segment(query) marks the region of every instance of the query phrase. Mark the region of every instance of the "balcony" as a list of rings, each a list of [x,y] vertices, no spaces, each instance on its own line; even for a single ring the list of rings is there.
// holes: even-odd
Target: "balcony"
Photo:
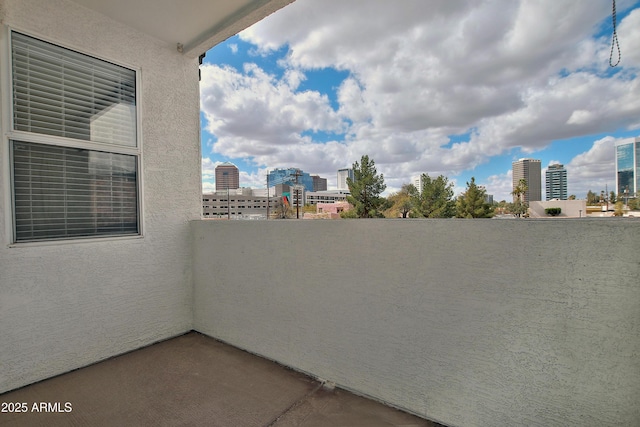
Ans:
[[[640,373],[639,251],[640,222],[623,219],[488,221],[484,220],[192,221],[190,225],[191,245],[176,257],[190,256],[192,282],[168,299],[181,302],[172,307],[141,284],[143,298],[133,305],[121,298],[99,297],[100,307],[80,324],[55,324],[50,313],[46,333],[23,324],[24,336],[15,333],[3,351],[4,380],[30,382],[97,361],[96,353],[113,355],[162,340],[161,334],[175,335],[195,330],[209,337],[192,333],[3,395],[2,401],[71,402],[77,420],[198,424],[204,419],[222,420],[218,425],[268,425],[283,415],[275,425],[340,425],[330,417],[362,417],[368,426],[380,422],[428,426],[427,419],[451,426],[516,425],[574,426],[633,425],[640,417],[637,396]],[[152,312],[156,317],[137,338],[125,326],[148,318]],[[352,392],[412,413],[418,419],[348,393]],[[337,391],[322,390],[320,381],[337,384]],[[2,417],[23,426],[18,415]],[[185,309],[190,312],[190,322],[180,323]],[[101,336],[83,334],[87,329],[101,330]],[[252,354],[261,356],[294,370],[287,370]],[[48,414],[66,421],[66,414]],[[122,278],[129,267],[124,259]]]
[[[136,425],[173,426],[177,425],[220,426],[335,426],[342,425],[374,427],[379,426],[436,426],[438,425],[340,389],[333,389],[307,376],[197,333],[192,332],[130,353],[2,395],[0,401],[15,408],[15,402],[24,402],[27,413],[0,413],[0,421],[4,426]]]
[[[279,362],[404,409],[425,418],[453,426],[573,425],[578,426],[635,425],[640,418],[640,406],[636,405],[640,381],[640,288],[637,281],[640,271],[640,221],[579,219],[571,220],[373,220],[192,223],[194,258],[194,329]]]
[[[36,414],[0,413],[0,424],[81,424],[288,425],[427,424],[426,419],[449,426],[637,426],[640,419],[640,285],[640,222],[632,219],[459,220],[199,221],[202,212],[198,56],[213,45],[287,4],[290,0],[197,1],[173,2],[129,1],[123,14],[122,3],[87,0],[0,0],[0,63],[10,64],[10,29],[19,29],[34,37],[136,71],[139,145],[139,236],[16,242],[11,140],[75,147],[79,142],[12,127],[12,66],[0,67],[0,355],[0,391],[3,402],[18,402],[71,403],[72,413]],[[333,392],[320,384],[337,384]],[[404,410],[402,414],[374,402]]]

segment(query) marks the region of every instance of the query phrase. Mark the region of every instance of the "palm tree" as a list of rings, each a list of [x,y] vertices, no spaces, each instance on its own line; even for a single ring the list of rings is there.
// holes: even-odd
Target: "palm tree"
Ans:
[[[526,179],[522,178],[518,181],[518,185],[514,189],[511,194],[517,197],[515,204],[514,212],[519,218],[523,214],[527,212],[527,208],[528,208],[527,204],[523,201],[523,197],[528,190],[528,185]]]

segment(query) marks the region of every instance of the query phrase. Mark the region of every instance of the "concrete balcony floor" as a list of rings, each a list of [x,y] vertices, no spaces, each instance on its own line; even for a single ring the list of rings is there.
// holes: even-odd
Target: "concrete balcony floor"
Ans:
[[[368,426],[435,426],[439,425],[340,389],[328,390],[314,379],[195,332],[191,332],[96,364],[0,395],[3,410],[10,409],[9,403],[27,403],[27,413],[12,413],[0,412],[0,426],[217,426],[305,426]],[[32,410],[41,402],[50,403],[48,410],[72,412],[39,412]]]

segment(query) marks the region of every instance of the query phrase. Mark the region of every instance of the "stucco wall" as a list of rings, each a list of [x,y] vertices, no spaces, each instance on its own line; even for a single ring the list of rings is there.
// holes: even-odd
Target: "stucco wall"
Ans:
[[[530,214],[532,218],[550,218],[550,216],[545,213],[545,208],[553,208],[557,207],[561,208],[561,214],[557,216],[560,218],[565,217],[570,217],[579,218],[587,216],[586,204],[586,200],[555,200],[553,201],[533,201],[529,203]]]
[[[640,239],[640,221],[608,219],[546,220],[343,220],[329,221],[193,222],[195,299],[195,329],[237,346],[450,426],[637,426],[640,419]]]
[[[6,234],[9,219],[6,140],[3,128],[0,176],[0,393],[192,329],[192,299],[191,250],[188,221],[201,216],[198,82],[198,59],[187,59],[170,47],[65,0],[0,0],[0,14],[4,24],[99,57],[139,69],[141,77],[141,97],[138,103],[142,117],[144,215],[145,237],[141,238],[8,248],[9,238]]]

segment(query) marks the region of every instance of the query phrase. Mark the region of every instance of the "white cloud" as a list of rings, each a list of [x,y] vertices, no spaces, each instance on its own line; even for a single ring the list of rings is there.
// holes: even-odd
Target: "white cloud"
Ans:
[[[215,178],[215,167],[221,162],[216,162],[214,163],[210,158],[206,157],[202,159],[201,165],[202,169],[202,175],[203,179],[211,179]]]
[[[632,66],[636,68],[640,67],[640,52],[637,48],[640,44],[640,9],[636,9],[631,12],[620,24],[618,28],[618,37],[620,44],[622,58],[621,65],[625,67]],[[614,49],[613,61],[617,61],[617,51]]]
[[[598,193],[602,190],[615,190],[615,152],[614,147],[616,139],[609,136],[594,142],[591,148],[587,151],[576,156],[566,165],[567,172],[568,190],[570,194],[574,194],[579,198],[586,198],[586,193],[590,190]]]
[[[202,186],[202,190],[203,194],[206,193],[211,193],[215,191],[215,183],[213,182],[207,181],[203,181]]]
[[[308,0],[295,2],[241,33],[240,38],[255,44],[262,55],[288,44],[289,51],[280,64],[286,68],[281,80],[250,63],[242,72],[228,67],[209,65],[202,66],[202,106],[209,130],[219,138],[212,149],[228,157],[252,159],[258,166],[295,166],[332,178],[336,169],[347,166],[367,153],[374,159],[391,187],[398,188],[416,173],[457,174],[517,148],[528,154],[548,146],[552,141],[640,126],[640,88],[635,75],[640,64],[640,54],[632,47],[640,44],[640,10],[635,10],[618,23],[623,65],[617,74],[608,73],[610,37],[593,37],[605,21],[610,19],[610,4],[604,1],[585,4],[583,0],[499,1],[441,1]],[[327,96],[315,91],[298,91],[306,70],[328,67],[350,72],[337,91],[338,109],[334,111]],[[497,199],[509,198],[511,183],[503,175],[494,175],[485,184]],[[578,156],[571,162],[576,184],[590,178]],[[324,145],[314,141],[313,132],[336,133],[335,140]],[[450,144],[447,135],[469,133],[468,140]],[[621,1],[617,10],[622,11],[634,3]],[[583,184],[577,184],[570,192],[581,192]],[[593,178],[604,181],[604,174]]]
[[[262,154],[280,146],[291,146],[306,141],[300,134],[307,130],[337,132],[342,130],[344,125],[341,118],[331,107],[327,95],[314,91],[295,92],[295,90],[304,78],[303,73],[296,71],[288,72],[283,80],[278,80],[254,64],[245,64],[243,74],[231,67],[206,64],[202,66],[201,97],[201,107],[206,119],[206,129],[217,136],[218,140],[214,145],[215,150],[235,158]]]
[[[485,182],[479,182],[478,185],[483,185],[487,189],[487,193],[493,195],[494,201],[498,202],[504,200],[508,202],[511,202],[513,198],[511,192],[513,187],[512,176],[512,170],[508,170],[507,172],[500,174],[492,175],[487,178]]]

